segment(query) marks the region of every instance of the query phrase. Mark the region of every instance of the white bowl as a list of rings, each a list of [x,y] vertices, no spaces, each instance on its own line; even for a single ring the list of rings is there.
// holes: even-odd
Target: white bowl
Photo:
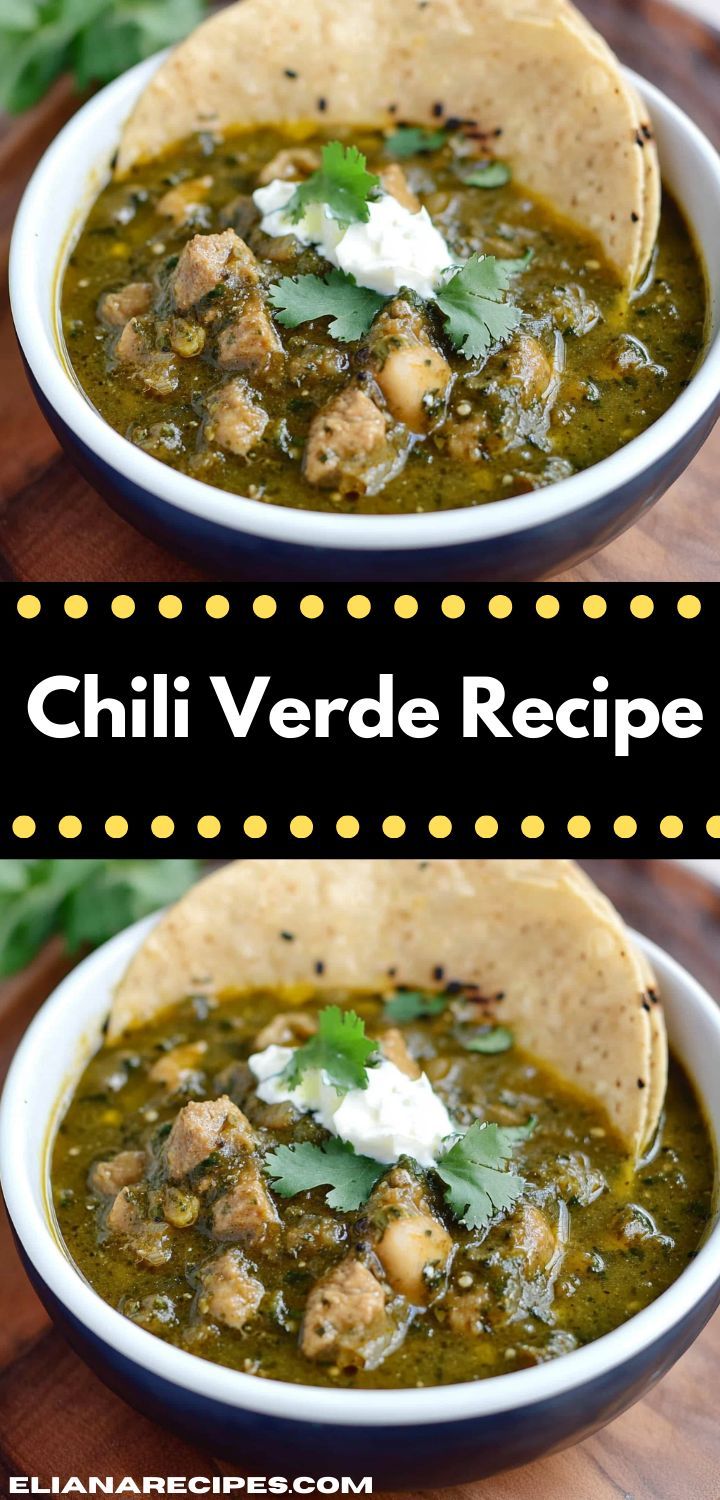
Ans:
[[[215,568],[220,577],[351,579],[403,581],[536,578],[578,560],[618,535],[678,477],[708,435],[720,405],[720,157],[695,125],[661,92],[634,74],[627,74],[647,101],[656,131],[664,177],[691,224],[708,271],[711,301],[706,358],[682,395],[651,428],[594,467],[534,493],[462,510],[403,516],[356,516],[300,511],[226,493],[168,467],[116,433],[85,398],[62,355],[58,330],[59,274],[89,206],[107,177],[123,121],[160,61],[157,56],[136,67],[96,95],[65,126],[39,164],[22,200],[13,235],[10,260],[11,303],[19,341],[33,387],[53,429],[90,481],[125,516],[154,537],[191,558]]]

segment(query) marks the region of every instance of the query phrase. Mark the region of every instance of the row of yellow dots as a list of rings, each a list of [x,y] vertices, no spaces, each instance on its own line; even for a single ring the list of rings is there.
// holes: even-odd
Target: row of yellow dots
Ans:
[[[267,821],[261,815],[250,815],[243,821],[243,832],[248,838],[261,839],[268,831]],[[315,831],[312,818],[297,814],[289,823],[290,834],[297,839],[307,839]],[[659,831],[665,839],[677,839],[684,831],[683,821],[676,815],[665,815],[659,823]],[[628,814],[618,816],[613,822],[613,831],[618,838],[629,839],[637,833],[638,825],[635,818]],[[475,832],[480,839],[492,839],[499,831],[499,822],[493,815],[482,815],[474,823]],[[175,822],[168,815],[157,815],[151,822],[151,832],[156,839],[167,839],[175,833]],[[406,833],[406,821],[398,815],[389,815],[382,821],[382,832],[388,839],[399,839]],[[527,815],[521,822],[521,832],[526,839],[537,839],[545,833],[545,822],[538,815]],[[428,821],[428,831],[433,838],[444,839],[453,832],[452,820],[443,815],[435,815]],[[21,839],[31,838],[36,832],[36,821],[29,815],[17,815],[12,824],[13,835]],[[221,833],[221,821],[213,815],[204,815],[197,822],[197,832],[202,838],[213,839]],[[351,815],[343,815],[336,822],[336,832],[342,839],[353,839],[360,831],[359,819]],[[583,839],[591,833],[591,821],[583,815],[573,815],[567,823],[567,831],[572,838]],[[113,839],[122,839],[129,831],[128,820],[122,816],[112,815],[104,824],[106,836]],[[58,829],[62,838],[73,839],[82,833],[82,821],[74,815],[66,815],[59,820]],[[706,831],[711,838],[720,838],[720,815],[713,815],[706,821]]]
[[[554,594],[542,594],[535,601],[536,614],[544,619],[554,618],[560,612],[560,600]],[[491,596],[487,606],[489,614],[497,619],[507,618],[514,608],[511,598],[503,593]],[[181,616],[184,603],[176,594],[161,596],[157,607],[160,615],[168,620]],[[411,594],[401,594],[394,600],[394,611],[400,618],[411,619],[419,612],[419,601]],[[222,594],[212,594],[205,601],[206,614],[214,619],[224,618],[230,611],[230,600]],[[357,594],[348,598],[346,605],[349,616],[358,619],[367,618],[373,606],[368,596]],[[467,602],[458,594],[448,594],[441,602],[442,613],[449,619],[459,619],[465,612]],[[254,614],[261,619],[270,619],[277,612],[277,601],[272,595],[262,594],[254,598],[252,606]],[[88,600],[81,594],[70,594],[64,602],[64,611],[71,619],[82,619],[88,612]],[[649,595],[639,594],[631,599],[629,606],[632,615],[640,620],[648,618],[654,613],[654,601]],[[607,613],[607,600],[600,594],[590,594],[583,601],[583,611],[588,618],[599,619]],[[302,615],[310,619],[318,618],[324,612],[324,601],[319,595],[309,594],[300,599],[299,608]],[[135,602],[129,594],[118,594],[111,602],[111,611],[118,619],[128,619],[135,613]],[[690,619],[697,617],[701,610],[701,602],[696,595],[686,594],[677,599],[676,609],[683,618]],[[29,594],[18,599],[17,609],[22,618],[31,619],[38,616],[42,606],[37,596]]]

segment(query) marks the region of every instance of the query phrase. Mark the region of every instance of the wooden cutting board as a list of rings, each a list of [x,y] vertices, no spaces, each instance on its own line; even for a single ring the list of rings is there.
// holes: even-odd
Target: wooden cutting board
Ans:
[[[13,1473],[86,1477],[90,1474],[121,1476],[218,1474],[232,1470],[153,1425],[105,1389],[50,1326],[21,1269],[0,1206],[0,1495],[7,1496],[8,1476]],[[720,1313],[681,1361],[647,1398],[594,1437],[564,1453],[456,1492],[464,1500],[717,1500],[720,1495],[720,1426],[717,1415],[720,1384]],[[720,997],[720,896],[692,874],[664,862],[589,861],[590,873],[618,905],[630,923],[660,942]],[[0,987],[0,1078],[31,1016],[67,967],[56,947],[49,948],[25,975]],[[282,1460],[270,1459],[272,1472],[282,1471]]]
[[[14,342],[4,278],[2,274],[0,296],[0,579],[23,581],[185,582],[206,577],[141,536],[111,511],[62,454],[37,409],[25,381]],[[627,534],[562,577],[588,583],[620,581],[720,581],[720,547],[716,506],[720,451],[720,427],[689,469],[655,508]],[[674,10],[665,0],[580,0],[581,5],[623,59],[663,88],[694,117],[716,143],[720,145],[720,36],[700,21]],[[61,85],[46,103],[19,122],[0,125],[0,270],[6,257],[12,220],[20,194],[38,158],[74,106],[68,90]]]

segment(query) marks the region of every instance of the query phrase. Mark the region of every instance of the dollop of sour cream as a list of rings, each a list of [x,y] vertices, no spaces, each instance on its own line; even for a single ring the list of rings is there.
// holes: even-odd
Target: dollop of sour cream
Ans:
[[[332,1134],[352,1145],[355,1151],[388,1166],[407,1154],[425,1168],[434,1166],[446,1139],[460,1133],[424,1073],[413,1080],[385,1058],[368,1069],[367,1089],[353,1089],[339,1095],[323,1070],[307,1069],[296,1089],[287,1089],[280,1076],[293,1053],[293,1048],[271,1045],[248,1058],[249,1067],[258,1081],[257,1096],[269,1105],[289,1101],[300,1113],[311,1113],[317,1122]]]
[[[332,218],[324,204],[310,204],[297,224],[291,221],[286,211],[298,183],[276,179],[253,193],[254,202],[262,214],[261,230],[273,238],[292,234],[304,245],[314,245],[329,262],[354,278],[358,284],[384,295],[392,295],[405,286],[427,300],[432,298],[445,273],[455,264],[445,241],[424,207],[414,214],[387,192],[369,204],[368,222],[354,222],[345,228]]]

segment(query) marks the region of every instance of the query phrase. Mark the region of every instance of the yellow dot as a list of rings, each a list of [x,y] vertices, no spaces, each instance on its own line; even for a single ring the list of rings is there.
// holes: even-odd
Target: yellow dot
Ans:
[[[558,614],[560,606],[558,600],[554,595],[546,594],[539,597],[536,602],[536,611],[541,618],[548,619],[555,617]]]
[[[708,820],[706,824],[706,831],[711,838],[720,839],[720,815],[713,815]]]
[[[446,838],[452,831],[452,824],[450,819],[443,815],[438,815],[431,818],[428,827],[431,836],[435,838]]]
[[[583,815],[575,815],[569,819],[567,826],[568,832],[572,838],[583,838],[587,836],[592,828],[589,819]]]
[[[247,837],[254,839],[263,837],[267,830],[267,822],[261,815],[250,815],[245,820],[243,825],[244,831]]]
[[[13,833],[16,837],[22,839],[29,838],[36,832],[36,824],[33,818],[27,815],[19,815],[14,820],[12,826]]]
[[[317,618],[323,613],[324,607],[323,599],[316,595],[311,594],[304,597],[300,603],[300,609],[303,616],[309,619],[313,619]]]
[[[441,607],[443,613],[447,618],[456,619],[462,616],[465,611],[465,602],[463,598],[457,595],[448,595],[443,599]]]
[[[653,613],[654,607],[653,601],[648,595],[640,594],[631,599],[630,608],[632,613],[636,618],[641,619],[647,618]]]
[[[683,823],[681,819],[674,815],[668,815],[663,817],[660,823],[660,831],[663,837],[670,839],[674,839],[680,836],[683,832]]]
[[[343,815],[337,821],[336,826],[336,830],[339,836],[346,839],[354,838],[359,832],[359,823],[356,817],[349,815]]]
[[[701,601],[693,594],[684,595],[678,600],[677,609],[679,614],[684,618],[691,619],[697,617],[701,610]]]
[[[521,831],[526,838],[534,839],[540,837],[544,831],[544,822],[539,816],[533,815],[528,815],[522,820],[521,827]]]
[[[128,833],[128,822],[123,816],[117,815],[112,815],[105,821],[105,831],[108,837],[115,839],[123,838]]]
[[[126,619],[132,616],[135,610],[135,602],[131,597],[125,594],[122,594],[115,597],[112,601],[111,608],[114,615],[120,619]]]
[[[213,815],[202,815],[198,821],[197,826],[197,831],[202,838],[212,839],[218,836],[221,830],[221,824],[219,819]]]
[[[370,601],[365,595],[354,595],[347,601],[347,611],[353,618],[360,619],[365,618],[370,613],[371,605]]]
[[[62,837],[72,839],[78,836],[82,830],[82,824],[80,819],[72,815],[66,815],[61,818],[58,825],[59,831]]]
[[[394,606],[395,612],[400,618],[407,619],[411,618],[418,612],[418,604],[416,598],[411,595],[401,595],[396,598]]]
[[[637,822],[631,815],[620,815],[615,820],[613,825],[616,836],[624,839],[633,837],[637,831]]]
[[[28,619],[34,618],[40,613],[41,605],[39,599],[34,595],[28,594],[20,597],[17,602],[17,611],[23,618]]]
[[[290,823],[290,831],[293,837],[300,839],[304,839],[310,836],[313,831],[313,822],[309,817],[302,815],[298,815],[293,817]]]
[[[275,599],[269,595],[258,595],[253,602],[253,612],[258,618],[265,619],[269,619],[276,613],[277,605]]]
[[[389,838],[394,839],[401,837],[405,832],[406,826],[404,821],[399,815],[389,815],[383,820],[382,829],[385,836]]]
[[[169,816],[163,815],[158,815],[151,821],[151,830],[154,837],[164,839],[171,837],[175,830],[175,826],[173,820]]]
[[[500,594],[492,597],[489,602],[488,607],[490,613],[494,618],[501,619],[507,618],[510,614],[512,610],[512,600],[506,595]]]
[[[498,831],[498,822],[492,815],[482,815],[475,821],[475,831],[478,837],[485,839],[494,837]]]
[[[218,594],[214,594],[207,598],[205,607],[207,615],[214,619],[220,619],[226,616],[229,611],[229,601],[225,596]]]
[[[592,619],[597,619],[602,617],[606,613],[607,607],[606,600],[601,596],[597,594],[593,594],[586,597],[583,603],[583,609],[586,616]]]
[[[82,595],[74,594],[67,597],[64,606],[65,612],[71,619],[80,619],[87,613],[88,607],[87,601]]]
[[[182,601],[177,595],[169,594],[162,597],[159,602],[158,607],[160,614],[167,619],[175,619],[182,613]]]

